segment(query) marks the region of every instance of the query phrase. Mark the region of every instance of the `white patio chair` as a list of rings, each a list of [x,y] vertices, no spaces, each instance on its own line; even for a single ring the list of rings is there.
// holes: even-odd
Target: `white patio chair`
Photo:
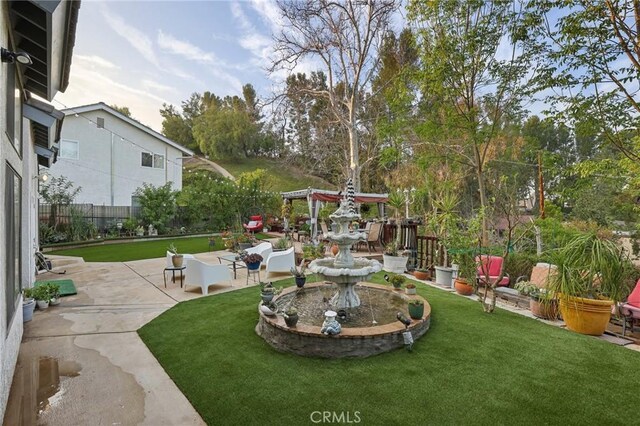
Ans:
[[[188,285],[197,286],[201,287],[203,295],[207,295],[209,286],[227,281],[230,287],[232,278],[231,273],[227,265],[211,265],[194,258],[186,259],[186,263],[188,271],[184,279],[184,288],[185,292]]]
[[[270,254],[266,261],[266,271],[267,277],[270,272],[290,272],[290,269],[295,266],[295,259],[294,246],[284,251],[278,252],[274,252]]]
[[[245,250],[248,254],[252,254],[253,253],[261,255],[263,259],[263,261],[262,265],[264,265],[264,262],[269,256],[273,251],[273,247],[271,243],[267,242],[263,242],[254,247]]]

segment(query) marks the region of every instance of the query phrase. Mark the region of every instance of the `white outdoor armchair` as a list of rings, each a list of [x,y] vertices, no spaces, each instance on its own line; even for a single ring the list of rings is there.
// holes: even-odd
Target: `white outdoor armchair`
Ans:
[[[273,247],[271,243],[267,242],[263,242],[254,247],[245,250],[248,254],[252,254],[253,253],[261,255],[263,259],[263,261],[267,261],[266,260],[273,251]]]
[[[272,272],[290,272],[291,268],[295,266],[295,257],[294,248],[292,247],[286,250],[278,252],[274,252],[270,254],[266,261],[266,273],[267,275]]]
[[[188,272],[184,279],[184,286],[185,292],[188,285],[197,286],[201,287],[203,295],[208,295],[208,286],[220,283],[227,281],[231,287],[231,282],[232,278],[231,273],[227,265],[211,265],[191,257],[190,259],[186,259],[186,264]]]

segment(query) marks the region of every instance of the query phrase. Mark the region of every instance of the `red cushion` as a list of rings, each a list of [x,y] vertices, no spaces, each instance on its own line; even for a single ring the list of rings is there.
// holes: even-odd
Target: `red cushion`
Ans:
[[[491,256],[483,255],[476,257],[476,262],[480,264],[477,271],[478,275],[482,276],[497,277],[501,274],[502,270],[503,262],[503,258],[499,256]]]
[[[261,215],[256,215],[254,216],[250,216],[250,220],[253,221],[261,221],[262,219]]]
[[[629,296],[626,303],[636,306],[640,307],[640,279],[639,279],[636,284],[634,289]]]

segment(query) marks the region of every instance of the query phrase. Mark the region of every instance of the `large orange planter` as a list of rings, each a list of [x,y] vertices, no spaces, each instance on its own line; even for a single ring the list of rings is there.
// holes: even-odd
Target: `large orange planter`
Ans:
[[[611,308],[614,303],[611,299],[599,300],[568,296],[560,296],[560,311],[568,329],[583,334],[598,336],[603,334],[609,322],[611,314]]]
[[[472,295],[474,291],[473,287],[465,280],[459,279],[455,279],[454,285],[455,289],[459,294],[467,296]]]

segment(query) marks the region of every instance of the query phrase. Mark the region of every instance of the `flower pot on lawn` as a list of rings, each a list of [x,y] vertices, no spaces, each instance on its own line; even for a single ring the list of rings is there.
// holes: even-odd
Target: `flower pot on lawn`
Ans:
[[[615,302],[608,299],[600,300],[569,296],[560,296],[560,311],[568,329],[582,334],[598,336],[603,335],[611,316],[611,308]]]
[[[455,280],[454,287],[457,293],[463,295],[467,296],[472,295],[474,290],[473,286],[469,285],[467,281],[463,279],[457,279]]]
[[[446,287],[451,287],[451,282],[453,270],[451,268],[439,266],[436,266],[435,269],[436,273],[436,277],[435,281],[438,285]]]
[[[184,258],[183,255],[179,254],[175,254],[171,256],[172,262],[172,263],[175,268],[179,268],[182,267]]]
[[[27,322],[32,320],[34,310],[36,305],[36,301],[33,299],[26,299],[24,300],[23,301],[23,322]]]
[[[417,270],[416,269],[413,273],[413,274],[416,279],[423,280],[428,280],[430,279],[430,275],[429,272]]]
[[[533,315],[537,317],[542,319],[553,320],[557,319],[558,315],[558,303],[556,299],[545,300],[534,297],[530,297],[530,309]]]
[[[404,256],[392,256],[383,254],[383,270],[390,272],[401,274],[405,272],[406,267],[408,259],[408,257]]]

